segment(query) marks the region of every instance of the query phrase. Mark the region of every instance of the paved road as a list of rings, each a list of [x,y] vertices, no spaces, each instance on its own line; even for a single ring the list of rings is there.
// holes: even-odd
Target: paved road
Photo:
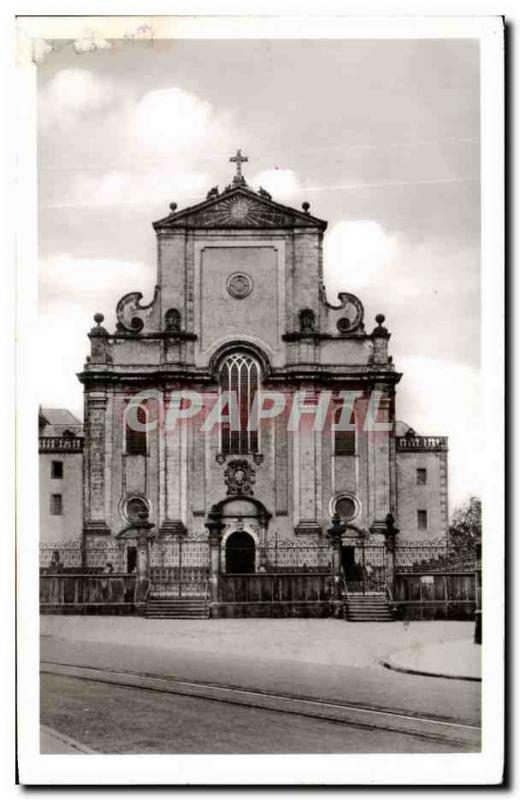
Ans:
[[[245,707],[211,700],[124,687],[63,676],[42,674],[41,683],[42,722],[102,753],[375,753],[460,752],[462,748],[448,743],[384,730],[362,728],[340,722],[310,718],[303,715]]]
[[[61,732],[41,724],[40,729],[40,752],[43,754],[71,754],[76,755],[96,752],[83,744]]]
[[[41,636],[41,657],[43,661],[80,665],[166,676],[180,680],[197,681],[297,696],[371,706],[411,714],[428,716],[475,725],[480,725],[480,684],[461,681],[401,674],[377,665],[370,667],[335,666],[285,660],[262,659],[256,652],[253,659],[246,654],[240,656],[213,655],[207,652],[182,650],[137,645],[130,643],[124,645],[93,642],[70,641],[50,636]]]

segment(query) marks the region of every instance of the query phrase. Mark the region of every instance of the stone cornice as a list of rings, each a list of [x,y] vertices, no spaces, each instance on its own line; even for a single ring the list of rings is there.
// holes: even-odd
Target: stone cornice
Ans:
[[[315,331],[303,332],[300,331],[288,332],[282,335],[282,340],[288,342],[307,340],[312,340],[319,341],[328,340],[339,341],[356,339],[362,341],[366,341],[371,339],[370,335],[357,329],[353,329],[355,330],[336,334]]]
[[[171,341],[194,341],[198,339],[197,334],[187,331],[180,331],[176,332],[166,331],[157,331],[142,333],[137,332],[133,333],[128,331],[119,331],[107,335],[108,340],[121,340],[128,341],[153,340],[162,341],[166,340]]]
[[[170,383],[176,384],[197,385],[201,387],[216,387],[215,377],[208,369],[192,366],[174,368],[169,364],[165,364],[158,368],[136,365],[130,369],[128,365],[117,367],[108,365],[102,369],[86,370],[78,374],[79,381],[86,385],[99,385],[132,384],[142,386],[164,385]],[[316,382],[320,383],[357,382],[361,385],[372,385],[377,382],[387,385],[396,385],[403,375],[393,369],[378,368],[370,365],[339,365],[295,364],[279,368],[272,368],[264,383],[265,388],[280,386],[287,383],[292,384]]]

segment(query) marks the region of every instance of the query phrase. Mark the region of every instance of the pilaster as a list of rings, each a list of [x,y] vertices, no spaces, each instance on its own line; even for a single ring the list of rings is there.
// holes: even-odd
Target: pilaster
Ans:
[[[106,435],[107,396],[105,390],[87,391],[85,398],[85,429],[84,465],[85,471],[84,514],[84,529],[86,533],[111,533],[106,523],[106,452],[105,448]]]

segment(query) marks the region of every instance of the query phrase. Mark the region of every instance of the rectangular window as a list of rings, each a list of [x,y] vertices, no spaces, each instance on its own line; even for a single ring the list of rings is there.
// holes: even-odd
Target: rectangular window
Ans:
[[[51,515],[63,515],[63,499],[61,494],[52,494],[51,497],[50,511]]]
[[[51,479],[63,479],[63,472],[64,472],[63,468],[64,466],[62,461],[51,461]]]
[[[352,456],[356,454],[356,434],[355,430],[334,430],[334,456]],[[343,406],[339,405],[335,410],[334,419],[335,424],[339,423],[341,417]],[[350,421],[350,424],[355,424],[355,418],[353,410]]]
[[[427,481],[427,470],[424,468],[417,468],[416,473],[416,481],[417,485],[425,485]]]
[[[131,455],[147,455],[147,433],[145,427],[148,421],[148,418],[145,406],[141,405],[136,407],[128,407],[126,414],[126,454]]]
[[[427,530],[427,510],[417,510],[417,526],[419,530]]]

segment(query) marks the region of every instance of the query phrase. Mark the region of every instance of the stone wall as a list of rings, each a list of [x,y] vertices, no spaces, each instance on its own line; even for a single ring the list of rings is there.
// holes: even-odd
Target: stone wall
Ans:
[[[62,452],[58,450],[54,452],[40,452],[39,460],[40,542],[44,544],[60,544],[72,541],[81,541],[82,529],[82,465],[83,457],[81,452],[73,453]],[[62,515],[51,515],[51,494],[58,494],[62,495],[63,511]],[[63,479],[51,478],[52,461],[63,462]]]
[[[447,463],[448,453],[444,451],[424,451],[396,452],[397,480],[397,517],[401,540],[408,539],[412,540],[433,539],[446,536],[448,528]],[[427,526],[425,530],[418,527],[417,510],[425,510],[427,514]],[[426,470],[426,483],[422,484],[417,482],[418,470]]]

